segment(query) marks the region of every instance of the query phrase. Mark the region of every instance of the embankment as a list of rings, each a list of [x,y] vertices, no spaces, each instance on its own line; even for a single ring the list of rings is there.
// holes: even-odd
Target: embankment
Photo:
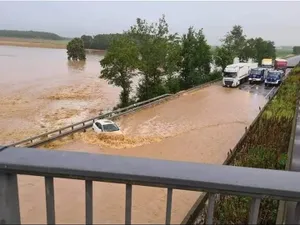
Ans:
[[[0,37],[0,45],[8,46],[27,47],[46,48],[65,49],[68,42],[68,40],[52,40],[38,39],[16,38]]]

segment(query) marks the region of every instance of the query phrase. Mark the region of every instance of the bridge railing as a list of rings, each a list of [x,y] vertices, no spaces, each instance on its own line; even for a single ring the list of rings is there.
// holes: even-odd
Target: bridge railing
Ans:
[[[253,199],[249,207],[249,224],[257,224],[261,199],[267,196],[276,199],[297,202],[295,217],[295,223],[299,223],[300,209],[300,174],[296,172],[271,170],[195,163],[138,158],[74,152],[43,150],[32,148],[17,148],[11,147],[0,151],[0,224],[20,223],[20,207],[18,193],[17,175],[20,174],[40,176],[44,177],[45,181],[46,215],[48,224],[55,224],[55,211],[54,178],[64,178],[85,180],[85,216],[86,224],[93,224],[93,181],[110,182],[124,184],[125,191],[125,224],[131,224],[132,200],[132,186],[137,185],[166,188],[167,192],[165,216],[165,224],[171,224],[171,218],[173,190],[177,189],[209,193],[209,198],[206,224],[212,224],[214,212],[215,199],[217,194],[224,194],[248,196]]]
[[[34,147],[40,145],[41,143],[45,143],[46,138],[48,143],[49,142],[54,140],[60,137],[63,137],[75,132],[79,131],[84,130],[92,126],[96,119],[110,118],[124,114],[139,109],[139,108],[151,103],[165,98],[172,95],[173,94],[165,94],[160,96],[128,106],[128,107],[121,108],[107,113],[98,115],[98,116],[81,121],[61,128],[32,137],[20,141],[6,146],[4,147],[25,147],[23,146],[30,147]]]

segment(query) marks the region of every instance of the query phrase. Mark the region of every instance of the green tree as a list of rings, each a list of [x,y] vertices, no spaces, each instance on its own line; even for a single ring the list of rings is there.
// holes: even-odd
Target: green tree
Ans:
[[[223,47],[216,47],[214,57],[214,59],[216,66],[223,68],[222,69],[223,72],[226,66],[233,63],[234,58],[231,51],[226,48],[227,47],[221,46]]]
[[[241,61],[244,60],[244,61],[248,61],[248,59],[253,58],[251,59],[256,59],[257,51],[256,46],[255,48],[256,42],[256,40],[252,38],[248,39],[247,39],[243,48],[243,50],[240,56],[241,57]]]
[[[174,36],[169,34],[168,25],[165,19],[164,15],[159,19],[158,23],[154,23],[148,24],[146,20],[138,18],[135,25],[131,27],[127,33],[133,38],[138,47],[139,51],[139,58],[138,69],[142,78],[138,86],[137,91],[137,96],[139,101],[141,101],[155,97],[164,94],[167,90],[164,84],[163,78],[170,72],[168,65],[169,43],[173,40]]]
[[[298,55],[300,54],[300,46],[294,46],[293,49],[293,54]]]
[[[181,63],[182,69],[180,76],[181,78],[181,85],[182,89],[186,89],[202,83],[210,73],[210,65],[212,58],[210,47],[207,42],[203,33],[202,29],[197,32],[191,27],[190,27],[187,34],[184,34],[182,40],[182,49],[181,53],[182,59]]]
[[[179,72],[181,69],[180,64],[181,58],[182,60],[181,53],[181,41],[180,37],[176,34],[172,36],[171,35],[167,47],[167,49],[168,53],[166,59],[166,63],[163,68],[167,76],[167,78],[165,82],[165,85],[167,92],[174,93],[180,91],[180,81]]]
[[[137,68],[138,58],[139,54],[138,49],[135,43],[127,36],[123,35],[113,40],[104,58],[100,63],[103,68],[101,72],[100,78],[108,80],[110,84],[113,84],[122,88],[120,95],[120,102],[119,107],[127,107],[130,103],[130,93],[132,89],[131,85],[132,81],[132,78],[135,74],[134,70]]]
[[[67,47],[67,52],[69,61],[70,60],[85,60],[86,58],[84,47],[84,44],[81,38],[75,38],[68,42]]]
[[[261,37],[255,39],[255,48],[256,54],[254,58],[258,63],[261,63],[262,59],[265,58],[270,58],[275,59],[276,57],[276,50],[274,42],[270,41],[263,40]]]
[[[242,58],[243,53],[243,49],[245,45],[246,41],[246,35],[243,34],[243,29],[240,25],[236,25],[234,26],[233,26],[232,30],[226,34],[224,39],[220,40],[223,42],[223,46],[227,48],[228,50],[232,51],[232,54],[233,58],[236,57]]]
[[[81,38],[84,44],[84,48],[86,49],[90,49],[92,45],[93,41],[93,37],[88,35],[82,35]]]

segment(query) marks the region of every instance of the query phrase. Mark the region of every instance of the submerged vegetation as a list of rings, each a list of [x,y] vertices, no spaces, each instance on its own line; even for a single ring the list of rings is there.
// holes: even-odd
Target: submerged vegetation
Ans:
[[[84,48],[83,41],[79,38],[74,38],[67,44],[67,48],[68,60],[69,60],[78,61],[76,60],[84,61],[86,58],[86,56]]]
[[[284,170],[287,162],[287,154],[292,126],[292,122],[295,115],[295,110],[300,88],[300,67],[296,67],[283,83],[274,99],[269,103],[265,110],[255,124],[251,127],[245,140],[238,148],[238,153],[231,165],[238,166],[271,169]],[[251,200],[249,197],[234,196],[221,195],[216,203],[214,223],[219,224],[248,224],[249,207]],[[275,224],[279,201],[268,198],[262,199],[259,216],[258,224]]]

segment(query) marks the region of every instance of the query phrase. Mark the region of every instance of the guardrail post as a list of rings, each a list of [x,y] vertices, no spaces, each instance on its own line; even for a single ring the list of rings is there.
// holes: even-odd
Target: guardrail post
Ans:
[[[19,202],[18,189],[17,176],[16,174],[12,174],[4,173],[0,172],[0,224],[19,224],[21,223],[20,218],[20,211]]]

